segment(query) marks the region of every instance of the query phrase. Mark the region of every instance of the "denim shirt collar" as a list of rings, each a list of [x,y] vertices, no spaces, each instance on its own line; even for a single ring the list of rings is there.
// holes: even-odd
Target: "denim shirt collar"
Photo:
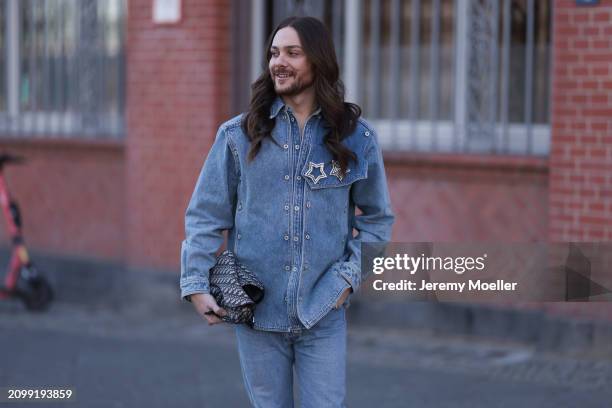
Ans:
[[[279,113],[282,108],[286,106],[285,105],[281,97],[277,96],[271,106],[270,111],[270,117],[271,119],[276,117]]]
[[[276,118],[276,117],[284,107],[287,110],[291,111],[290,107],[286,105],[280,96],[276,96],[276,97],[270,108],[270,117],[271,119]],[[317,115],[321,113],[321,108],[317,106],[317,109],[313,112],[311,116]]]

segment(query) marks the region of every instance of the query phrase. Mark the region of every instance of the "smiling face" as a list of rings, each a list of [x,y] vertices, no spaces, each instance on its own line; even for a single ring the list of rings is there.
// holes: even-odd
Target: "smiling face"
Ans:
[[[312,86],[314,81],[314,77],[311,66],[303,49],[297,32],[293,27],[286,27],[281,29],[275,34],[270,51],[269,69],[272,80],[274,84],[275,90],[278,95],[293,96],[298,95]]]

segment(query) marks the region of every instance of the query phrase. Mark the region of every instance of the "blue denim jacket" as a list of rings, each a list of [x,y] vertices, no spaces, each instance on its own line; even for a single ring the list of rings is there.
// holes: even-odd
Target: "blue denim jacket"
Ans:
[[[241,127],[241,114],[221,125],[198,179],[185,216],[186,239],[182,242],[180,287],[182,299],[188,300],[191,293],[209,293],[208,275],[224,238],[222,232],[228,230],[228,249],[233,250],[238,260],[259,276],[265,286],[265,297],[255,310],[254,328],[263,330],[288,331],[301,327],[311,328],[333,308],[344,290],[351,286],[356,293],[363,279],[361,268],[361,242],[389,242],[394,217],[391,207],[381,151],[374,130],[361,118],[355,131],[341,142],[357,155],[358,162],[349,161],[349,170],[343,175],[337,170],[337,164],[323,143],[324,131],[320,110],[315,112],[307,119],[301,139],[297,121],[290,108],[278,96],[271,108],[270,117],[277,119],[271,135],[278,145],[265,138],[258,154],[251,163],[246,160],[250,144]],[[354,212],[356,206],[362,211],[359,215]],[[354,236],[353,228],[359,233]]]

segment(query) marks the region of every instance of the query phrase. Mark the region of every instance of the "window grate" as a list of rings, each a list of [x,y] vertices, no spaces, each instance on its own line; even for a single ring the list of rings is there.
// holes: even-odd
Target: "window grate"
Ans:
[[[6,63],[2,78],[0,113],[0,133],[6,136],[29,137],[122,138],[124,133],[125,87],[125,0],[0,0],[0,20],[4,26],[2,33],[1,54]]]
[[[364,116],[373,123],[385,148],[429,152],[449,152],[548,155],[550,139],[550,106],[551,32],[552,0],[337,0],[332,2],[287,0],[269,0],[268,4],[274,11],[273,23],[291,14],[319,16],[333,30],[346,85],[348,98],[360,104],[364,110]],[[266,24],[267,36],[275,24]],[[339,19],[338,14],[356,17]],[[254,30],[265,26],[254,24]],[[341,34],[339,20],[344,23]]]

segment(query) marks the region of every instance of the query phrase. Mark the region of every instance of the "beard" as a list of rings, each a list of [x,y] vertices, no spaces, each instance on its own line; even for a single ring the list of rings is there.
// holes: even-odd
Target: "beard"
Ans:
[[[314,81],[313,79],[307,82],[302,81],[300,78],[293,77],[292,82],[290,86],[282,85],[283,86],[278,86],[276,81],[276,77],[273,77],[274,88],[277,95],[286,96],[292,96],[297,95],[301,93],[313,85]]]

